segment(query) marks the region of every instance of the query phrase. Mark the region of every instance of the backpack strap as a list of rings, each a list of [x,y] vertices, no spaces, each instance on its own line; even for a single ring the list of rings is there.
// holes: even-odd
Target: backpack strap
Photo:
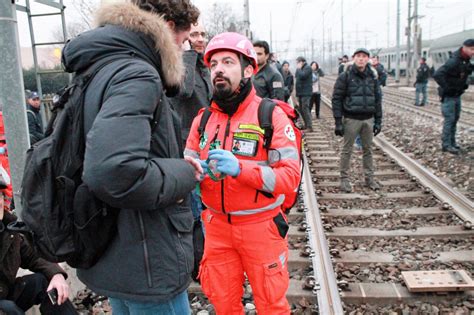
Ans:
[[[276,105],[272,100],[264,97],[259,105],[258,112],[258,119],[260,127],[264,130],[264,141],[263,146],[267,151],[270,147],[271,143],[273,134],[273,130],[272,117],[273,111]]]
[[[212,113],[209,109],[210,108],[206,108],[203,113],[201,119],[198,129],[200,140],[202,140],[207,123]]]

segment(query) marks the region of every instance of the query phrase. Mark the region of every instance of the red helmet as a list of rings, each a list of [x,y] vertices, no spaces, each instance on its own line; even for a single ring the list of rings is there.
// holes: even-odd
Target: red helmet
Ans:
[[[5,133],[5,131],[3,119],[3,113],[4,112],[0,111],[0,140],[6,140]]]
[[[249,59],[254,69],[254,74],[256,74],[258,70],[258,66],[256,54],[253,45],[248,38],[240,34],[232,32],[225,32],[227,33],[222,33],[215,36],[211,39],[206,48],[204,56],[204,62],[208,67],[210,66],[209,61],[213,54],[219,51],[232,51],[238,54],[241,54]]]

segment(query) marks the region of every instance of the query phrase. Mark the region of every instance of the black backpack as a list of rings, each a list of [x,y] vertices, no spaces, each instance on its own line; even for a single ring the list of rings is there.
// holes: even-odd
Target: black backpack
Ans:
[[[112,208],[94,196],[82,179],[85,148],[84,127],[84,97],[86,89],[94,76],[105,66],[118,58],[106,60],[92,66],[83,73],[76,75],[72,83],[64,91],[57,106],[61,109],[50,124],[50,134],[32,146],[27,152],[21,195],[22,209],[22,219],[32,234],[34,244],[41,257],[53,262],[67,262],[71,267],[87,269],[94,265],[105,251],[116,234],[116,225],[119,209]],[[152,129],[157,125],[156,119],[160,108],[159,103],[155,112]]]

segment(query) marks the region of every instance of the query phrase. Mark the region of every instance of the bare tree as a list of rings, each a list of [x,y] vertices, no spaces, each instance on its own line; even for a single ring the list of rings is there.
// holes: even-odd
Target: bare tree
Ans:
[[[66,39],[75,37],[79,34],[85,31],[92,29],[93,25],[93,19],[94,13],[99,5],[97,0],[73,0],[72,4],[73,8],[72,8],[77,16],[76,19],[67,22],[66,29],[67,38]],[[63,33],[62,29],[58,29],[53,32],[53,38],[58,41],[63,41],[64,39]]]
[[[234,32],[243,33],[244,29],[244,25],[242,21],[242,18],[238,18],[233,12],[230,4],[226,3],[214,3],[206,19],[206,25],[209,36],[211,38],[216,35],[223,32]]]

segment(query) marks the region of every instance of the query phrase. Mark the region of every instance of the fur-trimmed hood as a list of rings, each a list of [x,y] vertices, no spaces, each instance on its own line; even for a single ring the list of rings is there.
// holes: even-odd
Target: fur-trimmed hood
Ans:
[[[175,42],[173,32],[161,16],[140,9],[135,5],[128,3],[122,3],[103,6],[97,13],[96,20],[97,28],[81,34],[67,43],[63,51],[62,61],[67,72],[74,72],[83,70],[102,58],[114,55],[135,55],[153,64],[160,71],[166,86],[177,86],[181,83],[184,73],[184,67],[182,59],[182,51]]]

